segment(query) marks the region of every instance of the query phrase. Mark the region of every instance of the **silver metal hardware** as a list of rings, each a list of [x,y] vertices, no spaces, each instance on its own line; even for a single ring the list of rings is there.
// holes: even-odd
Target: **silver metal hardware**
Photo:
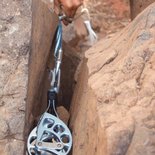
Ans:
[[[39,155],[67,155],[69,152],[72,146],[72,136],[68,128],[61,120],[54,116],[50,114],[45,112],[42,117],[37,127],[34,128],[31,133],[28,139],[27,144],[28,148],[28,153],[31,155],[35,155],[36,151]]]

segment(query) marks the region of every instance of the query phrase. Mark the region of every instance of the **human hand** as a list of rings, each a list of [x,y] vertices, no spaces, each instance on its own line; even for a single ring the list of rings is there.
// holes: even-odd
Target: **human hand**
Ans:
[[[60,14],[60,9],[62,9],[61,11],[63,11],[63,14],[64,12],[67,18],[65,19],[69,18],[73,18],[78,8],[79,7],[83,4],[83,0],[54,0],[54,4],[55,10],[58,14],[59,12]],[[64,19],[64,21],[63,21],[66,26],[68,23],[68,21]]]

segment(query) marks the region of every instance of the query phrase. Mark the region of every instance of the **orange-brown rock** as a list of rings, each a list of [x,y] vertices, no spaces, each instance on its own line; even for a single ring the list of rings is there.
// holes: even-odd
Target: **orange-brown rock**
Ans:
[[[131,18],[133,19],[142,11],[149,5],[155,2],[154,0],[130,0],[131,12]]]
[[[0,3],[0,155],[22,155],[24,147],[24,139],[23,134],[24,130],[25,110],[25,105],[27,78],[27,62],[29,51],[30,34],[31,22],[31,17],[30,4],[29,0],[23,1],[2,0]]]
[[[143,12],[130,24],[124,29],[111,38],[102,40],[89,50],[86,52],[79,76],[78,81],[72,102],[71,111],[71,120],[70,125],[72,129],[74,142],[73,149],[73,155],[151,155],[155,155],[155,77],[155,4],[153,4]]]

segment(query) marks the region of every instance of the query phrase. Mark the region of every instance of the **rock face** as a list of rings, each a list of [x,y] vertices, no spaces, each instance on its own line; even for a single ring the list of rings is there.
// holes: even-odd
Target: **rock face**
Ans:
[[[5,0],[1,0],[0,5],[0,155],[22,155],[23,153],[24,144],[23,137],[24,125],[25,113],[24,115],[25,109],[26,88],[27,84],[27,62],[29,50],[30,32],[31,19],[30,4],[30,0],[19,1]]]
[[[131,18],[133,19],[142,11],[149,5],[155,2],[154,0],[146,0],[148,1],[144,0],[130,0],[131,12]]]
[[[74,142],[73,151],[73,155],[87,155],[85,154],[94,155],[155,155],[155,84],[155,8],[155,4],[153,4],[143,12],[130,24],[124,29],[111,38],[104,40],[102,40],[92,48],[86,52],[79,76],[78,81],[72,102],[71,111],[71,120],[70,125],[72,129]]]
[[[5,155],[21,155],[25,154],[24,152],[25,138],[30,130],[30,126],[37,125],[32,123],[38,119],[47,106],[47,102],[45,102],[47,94],[47,89],[44,89],[38,96],[34,96],[39,89],[33,89],[33,83],[31,84],[33,95],[28,89],[28,59],[33,52],[33,50],[29,55],[30,47],[33,44],[35,47],[37,45],[29,42],[32,41],[31,34],[31,25],[32,21],[31,10],[31,0],[18,1],[6,0],[2,0],[0,3],[0,128],[0,154]],[[74,75],[75,69],[80,61],[80,57],[71,48],[64,44],[64,55],[62,64],[62,68],[61,89],[59,101],[65,108],[69,108],[70,102],[72,96],[74,79]],[[37,63],[31,69],[29,64],[29,70],[33,69],[29,74],[31,78],[32,83],[34,78],[41,79],[41,75],[46,77],[45,81],[43,78],[43,88],[47,86],[47,81],[49,78],[48,66],[50,62],[44,62],[44,67],[46,63],[47,63],[46,68],[42,68],[43,72],[38,75],[40,76],[33,76],[40,72],[35,68],[42,67],[43,63],[40,65],[39,59],[43,60],[43,56],[32,60],[33,64]],[[40,47],[44,47],[42,52],[46,52],[46,56],[47,54],[46,48],[47,49],[51,48],[52,41],[51,37],[55,36],[49,34],[52,33],[45,28],[45,21],[43,25],[40,20],[40,22],[36,22],[37,26],[34,26],[34,31],[36,31],[37,27],[41,28],[39,31],[43,30],[44,36],[46,35],[44,41],[36,39],[35,41],[40,43]],[[43,17],[46,17],[46,23],[49,23],[48,27],[53,26],[52,20],[50,17],[51,13],[43,3],[46,0],[41,0],[43,1],[38,1],[44,6],[44,10],[39,10],[40,14],[36,14],[37,18],[42,17],[42,13],[47,14]],[[60,117],[66,122],[68,121],[69,113],[59,106],[58,112],[61,112]],[[30,102],[28,99],[33,97],[35,101],[39,99],[39,106],[35,106],[38,102]],[[52,60],[50,56],[48,58],[51,63]],[[38,49],[34,51],[37,53],[39,51]],[[37,115],[37,119],[32,117]],[[37,0],[33,1],[37,4]],[[65,73],[67,69],[67,77]],[[43,40],[43,34],[41,38]],[[25,103],[27,98],[27,104]]]

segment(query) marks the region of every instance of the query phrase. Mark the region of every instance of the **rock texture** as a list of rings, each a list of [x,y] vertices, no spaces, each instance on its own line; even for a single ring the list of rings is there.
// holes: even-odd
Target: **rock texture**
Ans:
[[[155,2],[154,0],[146,0],[148,1],[144,0],[130,0],[131,12],[131,18],[133,19],[142,11],[143,11],[146,7]]]
[[[29,51],[30,31],[31,20],[30,4],[30,0],[15,1],[9,0],[1,0],[0,5],[0,155],[22,155],[23,153],[24,144],[23,137],[24,125],[25,113],[24,115],[25,109],[26,88],[27,82],[27,60]]]
[[[155,73],[155,4],[153,4],[143,12],[130,24],[124,29],[111,38],[104,40],[102,40],[89,50],[86,52],[79,76],[78,81],[72,102],[71,111],[71,120],[70,125],[72,129],[74,142],[73,151],[73,155],[87,155],[85,154],[94,155],[155,155]]]
[[[30,126],[37,124],[29,123],[37,120],[40,116],[45,108],[47,104],[46,99],[47,93],[47,89],[44,89],[37,97],[33,95],[37,93],[38,89],[32,88],[33,94],[29,95],[31,92],[28,93],[29,97],[32,97],[40,103],[38,107],[38,102],[29,102],[26,107],[26,98],[28,103],[27,91],[28,75],[28,64],[29,54],[31,43],[30,45],[31,25],[32,21],[31,10],[31,0],[11,1],[13,0],[2,0],[0,3],[0,128],[0,154],[5,155],[23,155],[24,145],[24,134],[27,135],[29,130],[30,130]],[[60,95],[60,105],[66,106],[64,107],[69,109],[70,101],[72,96],[74,79],[74,75],[75,69],[80,61],[80,57],[68,46],[64,43],[64,54],[62,66],[61,90]],[[39,59],[43,60],[42,56],[37,59],[34,55],[35,60],[30,60],[35,64],[32,68],[29,68],[33,74],[29,76],[32,78],[41,79],[45,72],[46,79],[43,82],[43,88],[47,86],[47,82],[49,78],[49,66],[47,65],[40,74],[36,68],[41,66],[42,68],[43,63],[39,66]],[[44,45],[44,50],[48,50],[43,52],[47,52],[51,46],[52,42],[51,35],[44,26],[45,22],[42,27],[41,22],[36,22],[37,26],[35,24],[34,29],[35,32],[37,27],[42,28],[37,31],[42,31],[46,36],[43,41],[38,39],[36,41],[42,48]],[[40,14],[44,13],[47,20],[46,20],[49,26],[53,27],[53,23],[51,21],[51,13],[48,9],[48,12],[44,11],[47,9],[45,5],[44,10],[39,10]],[[63,108],[59,106],[60,117],[66,122],[68,121],[69,113]],[[49,63],[45,59],[44,65]],[[51,57],[48,57],[50,62],[52,61]],[[39,17],[39,13],[36,19],[40,18]],[[36,73],[39,77],[34,76]],[[30,106],[34,107],[33,111]],[[38,49],[34,52],[38,53]],[[34,115],[38,118],[33,118]],[[41,1],[45,3],[45,0]],[[43,34],[41,38],[43,40]],[[67,72],[67,77],[65,73],[65,72]],[[47,32],[45,34],[45,29]],[[31,82],[31,87],[33,86]],[[25,118],[25,113],[27,117]],[[26,118],[30,117],[29,119]]]
[[[30,47],[31,45],[36,46],[36,44],[30,44],[31,26],[32,19],[31,12],[31,0],[14,1],[10,0],[2,0],[0,3],[0,128],[0,154],[5,155],[21,155],[25,154],[23,150],[25,145],[24,141],[27,136],[30,126],[37,125],[32,123],[37,120],[45,109],[47,104],[46,99],[47,93],[47,85],[49,81],[49,67],[47,64],[45,69],[45,63],[50,64],[52,60],[50,55],[49,62],[44,61],[44,64],[39,62],[40,58],[43,62],[43,56],[38,58],[34,56],[31,60],[35,65],[31,68],[29,67],[31,75],[29,79],[33,82],[33,78],[39,79],[43,76],[46,76],[42,83],[42,88],[46,87],[43,91],[41,88],[37,97],[35,95],[38,91],[38,89],[34,89],[32,82],[31,85],[33,94],[27,89],[28,77],[28,63]],[[64,43],[64,54],[62,66],[61,90],[59,100],[61,106],[62,104],[65,108],[69,108],[70,102],[72,96],[74,79],[74,75],[75,69],[80,61],[80,57],[68,46]],[[46,52],[47,56],[48,49],[51,47],[52,41],[50,33],[45,28],[45,23],[49,23],[48,27],[54,27],[51,21],[51,12],[44,6],[44,10],[39,10],[40,14],[44,13],[47,20],[42,24],[40,20],[40,22],[36,22],[37,26],[35,24],[34,29],[35,32],[38,25],[38,27],[41,29],[37,30],[43,32],[45,37],[44,41],[36,39],[37,44],[39,42],[39,47],[44,47],[42,52]],[[57,111],[60,111],[60,117],[67,123],[69,115],[67,111],[60,107]],[[28,101],[32,96],[36,100],[32,102]],[[41,73],[35,68],[39,67],[43,70]],[[36,19],[38,19],[40,15],[38,14]],[[38,53],[37,47],[35,52]],[[25,101],[27,99],[27,107]],[[27,90],[28,94],[29,97],[27,97]],[[45,3],[45,0],[41,1]],[[43,40],[43,34],[41,38]],[[65,73],[65,72],[67,72],[67,77]],[[38,76],[33,76],[37,74]],[[39,102],[34,102],[37,100]],[[45,56],[45,53],[42,54]],[[35,1],[37,4],[37,0]],[[52,32],[52,28],[50,29]],[[40,67],[44,67],[43,69]],[[27,116],[25,119],[25,115]]]

